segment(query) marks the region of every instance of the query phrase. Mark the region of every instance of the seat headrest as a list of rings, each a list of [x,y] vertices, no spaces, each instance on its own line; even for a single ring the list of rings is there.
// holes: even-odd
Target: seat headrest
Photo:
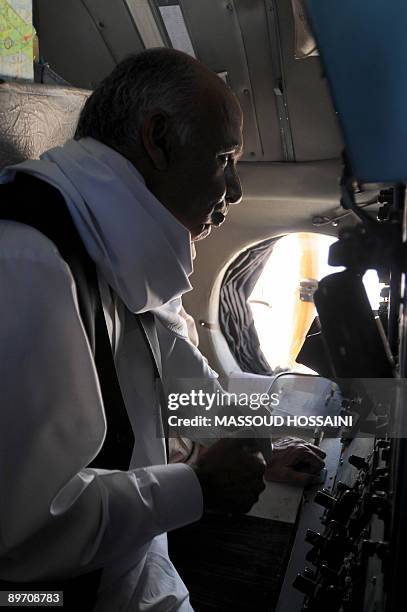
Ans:
[[[74,135],[79,115],[83,105],[91,92],[86,90],[39,84],[26,84],[5,82],[0,84],[0,170],[8,165],[30,159],[37,158],[45,151],[56,146],[62,145]]]

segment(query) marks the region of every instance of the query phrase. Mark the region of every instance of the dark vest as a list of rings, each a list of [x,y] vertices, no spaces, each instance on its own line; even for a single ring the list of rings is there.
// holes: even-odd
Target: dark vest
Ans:
[[[35,228],[55,243],[62,257],[70,268],[76,284],[80,313],[94,357],[103,399],[107,423],[107,433],[102,449],[88,467],[128,470],[134,442],[134,438],[117,377],[98,287],[95,265],[86,251],[70,215],[64,199],[58,190],[49,184],[30,175],[18,173],[14,182],[0,186],[0,218],[20,222]],[[64,590],[64,610],[91,610],[94,604],[102,569],[87,574],[69,579],[37,583],[15,583],[0,581],[0,590]]]

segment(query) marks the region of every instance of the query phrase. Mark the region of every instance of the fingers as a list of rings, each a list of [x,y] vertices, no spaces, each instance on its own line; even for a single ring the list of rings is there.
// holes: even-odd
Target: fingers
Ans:
[[[289,467],[292,467],[294,470],[317,474],[325,466],[324,462],[321,454],[317,454],[314,450],[317,446],[304,444],[302,445],[298,445]]]
[[[313,444],[309,443],[305,445],[311,449],[309,450],[311,450],[321,458],[323,459],[326,457],[326,453],[319,447]]]
[[[313,474],[315,475],[320,473],[324,466],[324,464],[318,464],[305,461],[295,463],[287,467],[293,470],[298,472],[302,472],[308,474]]]
[[[325,458],[326,454],[321,448],[300,438],[294,437],[285,437],[277,439],[274,443],[275,448],[279,447],[290,448],[294,449],[300,447],[306,447],[310,449],[322,458]]]
[[[262,478],[264,473],[265,463],[262,457],[259,453],[258,444],[256,439],[248,438],[242,439],[233,439],[225,440],[226,446],[224,447],[233,459],[234,466],[240,468],[242,477],[244,477],[247,473]]]
[[[195,466],[195,470],[202,487],[205,510],[232,513],[246,513],[258,499],[265,486],[263,478],[265,467],[264,462],[252,452],[258,450],[250,439],[224,439],[214,444],[199,460]]]

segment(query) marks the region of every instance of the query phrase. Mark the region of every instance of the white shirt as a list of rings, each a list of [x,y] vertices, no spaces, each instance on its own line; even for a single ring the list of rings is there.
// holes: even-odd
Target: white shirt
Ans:
[[[106,260],[99,270],[105,312],[126,407],[134,429],[135,443],[130,470],[126,472],[85,468],[101,447],[105,433],[105,420],[99,384],[89,345],[79,313],[75,286],[71,273],[52,242],[32,228],[17,223],[2,221],[0,225],[0,285],[2,289],[0,308],[0,369],[1,391],[0,429],[0,476],[3,493],[0,500],[0,576],[5,579],[24,581],[63,577],[105,566],[101,595],[97,610],[190,610],[188,594],[167,555],[165,532],[199,519],[202,512],[202,496],[199,482],[193,470],[185,464],[165,465],[164,441],[157,437],[153,361],[120,296],[114,292],[113,302],[105,280]],[[177,326],[176,300],[185,288],[174,288],[174,300],[168,309],[160,310],[159,283],[152,279],[138,307],[140,312],[149,309],[148,299],[152,300],[160,336],[163,367],[182,367],[186,362],[197,377],[204,371],[213,376],[205,361]],[[120,279],[119,288],[128,301],[140,298],[135,288],[111,273],[109,281]],[[170,286],[167,282],[162,303],[167,299]],[[173,258],[182,259],[179,252]]]

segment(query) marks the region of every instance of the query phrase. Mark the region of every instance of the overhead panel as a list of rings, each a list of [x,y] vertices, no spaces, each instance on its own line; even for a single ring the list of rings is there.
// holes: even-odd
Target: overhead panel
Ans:
[[[83,4],[78,2],[55,2],[55,0],[35,0],[36,9],[35,14],[36,20],[34,24],[38,34],[40,49],[40,57],[68,82],[76,86],[91,89],[115,66],[115,61],[110,51],[106,46],[94,21]]]
[[[236,94],[242,107],[244,115],[244,130],[245,148],[244,159],[255,161],[264,160],[264,155],[260,135],[255,103],[255,91],[245,49],[245,42],[239,20],[237,3],[230,0],[226,2],[222,1],[198,2],[194,0],[181,0],[180,4],[194,47],[198,59],[202,61],[217,73],[228,72],[228,82]],[[253,0],[252,6],[261,4],[260,0]],[[276,159],[281,159],[281,146],[280,152],[276,151]]]
[[[318,57],[308,57],[304,59],[295,59],[295,30],[292,4],[287,0],[275,0],[278,15],[285,88],[288,110],[296,161],[308,161],[339,158],[343,146],[337,119]]]
[[[117,63],[127,55],[142,50],[144,46],[126,2],[122,0],[77,0],[69,2],[57,2],[53,0],[35,0],[36,28],[39,36],[41,57],[59,74],[67,81],[75,86],[92,89],[114,68]]]
[[[110,0],[81,0],[99,29],[102,38],[117,63],[131,53],[135,53],[142,50],[144,46],[127,3],[123,0],[116,0],[113,2]]]
[[[253,99],[262,146],[264,161],[281,160],[288,160],[294,158],[285,151],[290,143],[290,136],[289,127],[283,124],[286,115],[286,111],[280,89],[281,85],[280,80],[281,76],[278,69],[278,58],[274,55],[279,53],[278,42],[274,45],[268,25],[267,8],[263,0],[236,0],[235,4],[238,12],[238,17],[245,49],[252,87]],[[285,126],[286,132],[282,131]],[[282,106],[279,108],[280,101]]]

